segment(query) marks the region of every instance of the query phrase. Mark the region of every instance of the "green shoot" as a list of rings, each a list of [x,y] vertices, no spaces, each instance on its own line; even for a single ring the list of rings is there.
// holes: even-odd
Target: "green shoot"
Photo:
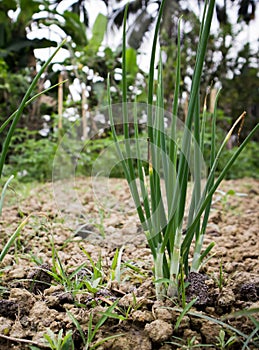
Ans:
[[[191,317],[195,317],[203,319],[214,323],[220,326],[221,326],[224,331],[224,329],[235,335],[236,340],[240,340],[242,341],[244,345],[241,349],[249,349],[248,345],[249,343],[257,345],[253,340],[254,334],[255,336],[259,329],[259,324],[256,320],[254,323],[256,327],[252,333],[249,336],[245,334],[236,328],[232,326],[228,323],[224,322],[225,319],[244,315],[246,314],[253,318],[250,314],[258,313],[258,308],[253,308],[255,309],[247,310],[242,310],[235,313],[229,315],[221,320],[208,316],[205,314],[188,311],[187,314]],[[170,307],[167,309],[172,309],[183,313],[183,309],[177,308],[178,307],[170,308]]]
[[[44,334],[44,338],[47,340],[48,344],[52,350],[73,350],[75,349],[74,344],[72,337],[72,331],[69,330],[65,335],[63,338],[63,329],[60,330],[57,336],[49,329],[47,330],[47,334]]]
[[[172,337],[174,341],[168,342],[168,344],[176,345],[179,349],[186,350],[191,350],[196,348],[199,349],[208,347],[210,348],[214,345],[210,344],[202,344],[198,343],[197,345],[196,337],[195,336],[190,339],[187,339],[187,344],[186,344],[184,339],[173,336],[174,337]]]
[[[11,236],[3,248],[0,254],[0,261],[1,263],[8,252],[10,248],[15,241],[18,236],[19,236],[21,231],[23,228],[27,223],[31,215],[30,215],[24,219]]]
[[[185,306],[182,311],[176,322],[174,330],[175,329],[176,331],[179,327],[184,316],[188,313],[191,308],[195,303],[197,300],[197,298],[195,298],[186,305]]]
[[[114,256],[112,262],[110,272],[110,277],[111,281],[117,281],[119,284],[121,281],[121,271],[122,273],[121,266],[122,255],[124,247],[123,245],[120,249],[117,248]]]
[[[219,336],[217,336],[217,340],[218,340],[217,346],[222,350],[229,348],[235,341],[236,343],[236,336],[232,336],[227,340],[225,339],[226,335],[226,333],[222,328],[219,333]]]
[[[96,348],[105,342],[116,337],[122,336],[120,335],[122,334],[106,337],[94,344],[93,343],[96,334],[101,327],[112,313],[112,311],[116,308],[118,301],[114,302],[111,306],[107,308],[106,313],[101,314],[103,315],[93,328],[93,317],[91,312],[90,314],[88,323],[87,338],[81,326],[77,320],[73,315],[73,314],[68,311],[67,312],[68,315],[76,327],[79,332],[81,337],[84,344],[84,349],[87,350],[91,350]]]
[[[6,182],[3,188],[0,199],[0,216],[2,215],[2,211],[5,195],[7,188],[14,177],[14,174],[13,176],[12,174]]]

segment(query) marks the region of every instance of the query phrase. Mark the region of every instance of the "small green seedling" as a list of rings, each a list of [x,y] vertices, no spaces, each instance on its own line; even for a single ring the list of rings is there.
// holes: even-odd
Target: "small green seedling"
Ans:
[[[185,341],[181,338],[177,337],[174,336],[172,337],[174,341],[167,343],[170,344],[175,345],[179,347],[179,349],[186,350],[199,349],[207,347],[212,347],[212,344],[203,344],[197,343],[196,337],[194,336],[190,339],[188,338],[186,342],[188,343],[186,345]]]
[[[55,248],[53,239],[51,240],[52,250],[52,271],[47,271],[50,276],[59,284],[63,285],[65,291],[70,292],[74,295],[84,288],[84,282],[81,280],[77,279],[77,274],[85,268],[86,263],[84,263],[77,267],[72,273],[68,274],[67,273],[64,268],[61,261]]]
[[[84,331],[79,323],[76,318],[75,318],[71,312],[67,311],[67,313],[69,317],[72,321],[76,327],[82,339],[84,346],[84,350],[92,350],[96,348],[105,342],[112,339],[123,335],[121,334],[115,335],[107,337],[104,338],[94,344],[93,343],[95,336],[98,331],[106,321],[110,315],[113,315],[112,311],[116,308],[118,301],[114,302],[111,306],[107,308],[106,312],[101,314],[103,315],[93,328],[93,317],[91,312],[89,316],[89,317],[87,333],[87,337]]]
[[[236,336],[234,335],[230,337],[226,340],[226,333],[222,328],[219,333],[219,336],[217,336],[217,341],[218,341],[216,345],[218,346],[220,350],[224,350],[229,348],[230,346],[236,342]]]
[[[11,175],[7,181],[6,182],[3,188],[0,198],[0,216],[2,215],[2,211],[5,195],[8,187],[11,181],[13,180],[14,176],[15,175]]]
[[[122,266],[121,268],[122,255],[124,247],[123,245],[120,249],[117,248],[114,255],[111,266],[110,271],[110,280],[112,281],[116,281],[119,283],[121,282]]]
[[[0,254],[0,262],[2,262],[4,258],[15,241],[18,236],[19,238],[20,233],[23,228],[27,223],[31,215],[29,215],[29,216],[25,218],[17,228],[13,234],[11,236],[7,242],[4,246]]]
[[[102,260],[101,251],[99,254],[97,262],[95,263],[88,252],[82,247],[80,247],[82,251],[87,257],[89,259],[92,270],[93,271],[87,270],[89,273],[89,278],[87,279],[83,279],[83,281],[88,291],[95,294],[99,289],[103,287],[103,281],[104,273],[102,267]]]
[[[219,272],[219,277],[215,276],[215,280],[220,292],[221,293],[223,289],[223,288],[226,284],[226,282],[224,274],[222,260],[220,261]]]
[[[44,334],[44,337],[48,343],[49,347],[50,345],[51,350],[73,350],[75,349],[74,344],[72,337],[72,332],[70,329],[63,337],[63,329],[61,329],[57,335],[52,331],[49,329],[48,329],[46,334]]]

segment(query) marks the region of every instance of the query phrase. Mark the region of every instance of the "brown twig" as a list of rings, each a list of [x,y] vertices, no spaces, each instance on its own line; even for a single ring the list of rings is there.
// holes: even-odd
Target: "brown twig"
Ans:
[[[37,342],[30,340],[19,338],[12,337],[1,334],[0,333],[0,338],[5,339],[12,342],[25,343],[37,346],[41,348],[48,349],[50,348],[46,345],[37,343]]]

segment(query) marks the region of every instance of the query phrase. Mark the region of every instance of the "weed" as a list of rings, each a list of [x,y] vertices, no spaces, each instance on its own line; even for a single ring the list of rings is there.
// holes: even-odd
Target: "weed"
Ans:
[[[252,309],[248,310],[242,310],[231,314],[225,317],[220,320],[209,316],[205,314],[193,312],[189,310],[185,313],[190,317],[201,318],[202,320],[209,321],[218,325],[222,327],[218,337],[217,336],[218,346],[226,346],[219,349],[226,349],[233,343],[238,341],[242,341],[243,345],[242,350],[249,349],[248,345],[251,344],[258,346],[258,342],[259,322],[255,320],[255,319],[252,315],[258,313],[259,309],[257,308]],[[249,336],[245,334],[236,328],[232,326],[227,322],[224,322],[226,319],[238,317],[244,315],[250,318],[255,325],[255,328]],[[184,311],[183,309],[176,307],[172,308],[168,307],[166,308],[177,311],[182,314]],[[226,336],[226,331],[232,335],[226,340],[225,338]],[[178,321],[181,316],[180,314]]]
[[[176,337],[174,335],[172,343],[171,341],[166,343],[171,344],[178,346],[180,349],[185,350],[189,350],[196,349],[196,348],[200,349],[204,347],[212,347],[212,344],[201,344],[197,341],[195,336],[190,339],[187,339],[186,342],[181,338]]]
[[[226,333],[222,328],[219,333],[219,336],[217,336],[217,341],[218,341],[216,345],[218,346],[220,350],[224,350],[228,348],[233,344],[236,342],[236,336],[233,336],[229,337],[226,341]]]
[[[63,330],[61,329],[58,334],[57,337],[49,328],[47,331],[47,334],[44,334],[44,338],[47,340],[49,347],[50,345],[51,350],[73,350],[75,349],[74,344],[72,337],[72,331],[70,330],[63,336]]]
[[[123,335],[120,334],[107,337],[106,337],[99,341],[94,344],[93,343],[95,337],[97,332],[110,316],[115,315],[111,312],[116,308],[118,301],[114,302],[110,307],[108,307],[105,313],[102,313],[102,316],[96,324],[94,328],[93,325],[93,318],[92,313],[90,313],[89,318],[88,324],[87,337],[85,334],[81,326],[77,320],[73,315],[73,314],[68,311],[67,312],[68,315],[76,327],[82,339],[84,346],[84,350],[92,350],[96,348],[105,342],[112,339]]]

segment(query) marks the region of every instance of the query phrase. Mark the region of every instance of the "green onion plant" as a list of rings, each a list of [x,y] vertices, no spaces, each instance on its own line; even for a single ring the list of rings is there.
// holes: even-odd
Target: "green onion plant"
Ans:
[[[128,89],[127,79],[126,30],[127,8],[124,15],[124,26],[122,58],[122,119],[124,138],[124,145],[119,145],[112,104],[109,77],[108,78],[108,109],[111,128],[117,153],[125,174],[137,211],[140,220],[153,256],[154,264],[154,274],[157,298],[161,299],[165,296],[174,297],[178,295],[179,276],[182,268],[186,277],[190,271],[198,272],[214,245],[212,241],[207,247],[203,248],[203,242],[210,211],[213,194],[238,156],[258,129],[259,124],[256,125],[229,160],[216,179],[215,174],[220,156],[234,130],[238,125],[242,126],[246,112],[242,113],[228,132],[219,149],[216,151],[216,109],[219,92],[217,96],[211,126],[211,145],[208,177],[204,180],[204,163],[203,158],[206,111],[200,116],[200,85],[208,40],[216,0],[205,1],[204,11],[200,27],[199,39],[193,76],[188,104],[188,111],[180,139],[178,139],[178,106],[180,97],[181,65],[180,38],[180,18],[178,28],[178,52],[176,66],[176,80],[172,110],[172,118],[169,132],[165,127],[165,119],[163,85],[163,71],[161,55],[158,60],[157,79],[155,79],[156,69],[156,57],[160,23],[162,19],[165,0],[162,0],[160,7],[154,33],[148,80],[148,96],[145,107],[147,118],[147,129],[148,137],[146,141],[149,167],[149,174],[145,173],[144,161],[141,152],[143,142],[138,130],[138,106],[136,102],[133,109],[128,108],[127,93]],[[188,202],[187,191],[190,177],[193,181],[193,187],[189,206]],[[129,122],[133,115],[134,124],[134,140],[130,137]],[[161,192],[164,183],[165,195]],[[195,247],[191,256],[191,246]],[[184,219],[187,211],[187,220]]]

